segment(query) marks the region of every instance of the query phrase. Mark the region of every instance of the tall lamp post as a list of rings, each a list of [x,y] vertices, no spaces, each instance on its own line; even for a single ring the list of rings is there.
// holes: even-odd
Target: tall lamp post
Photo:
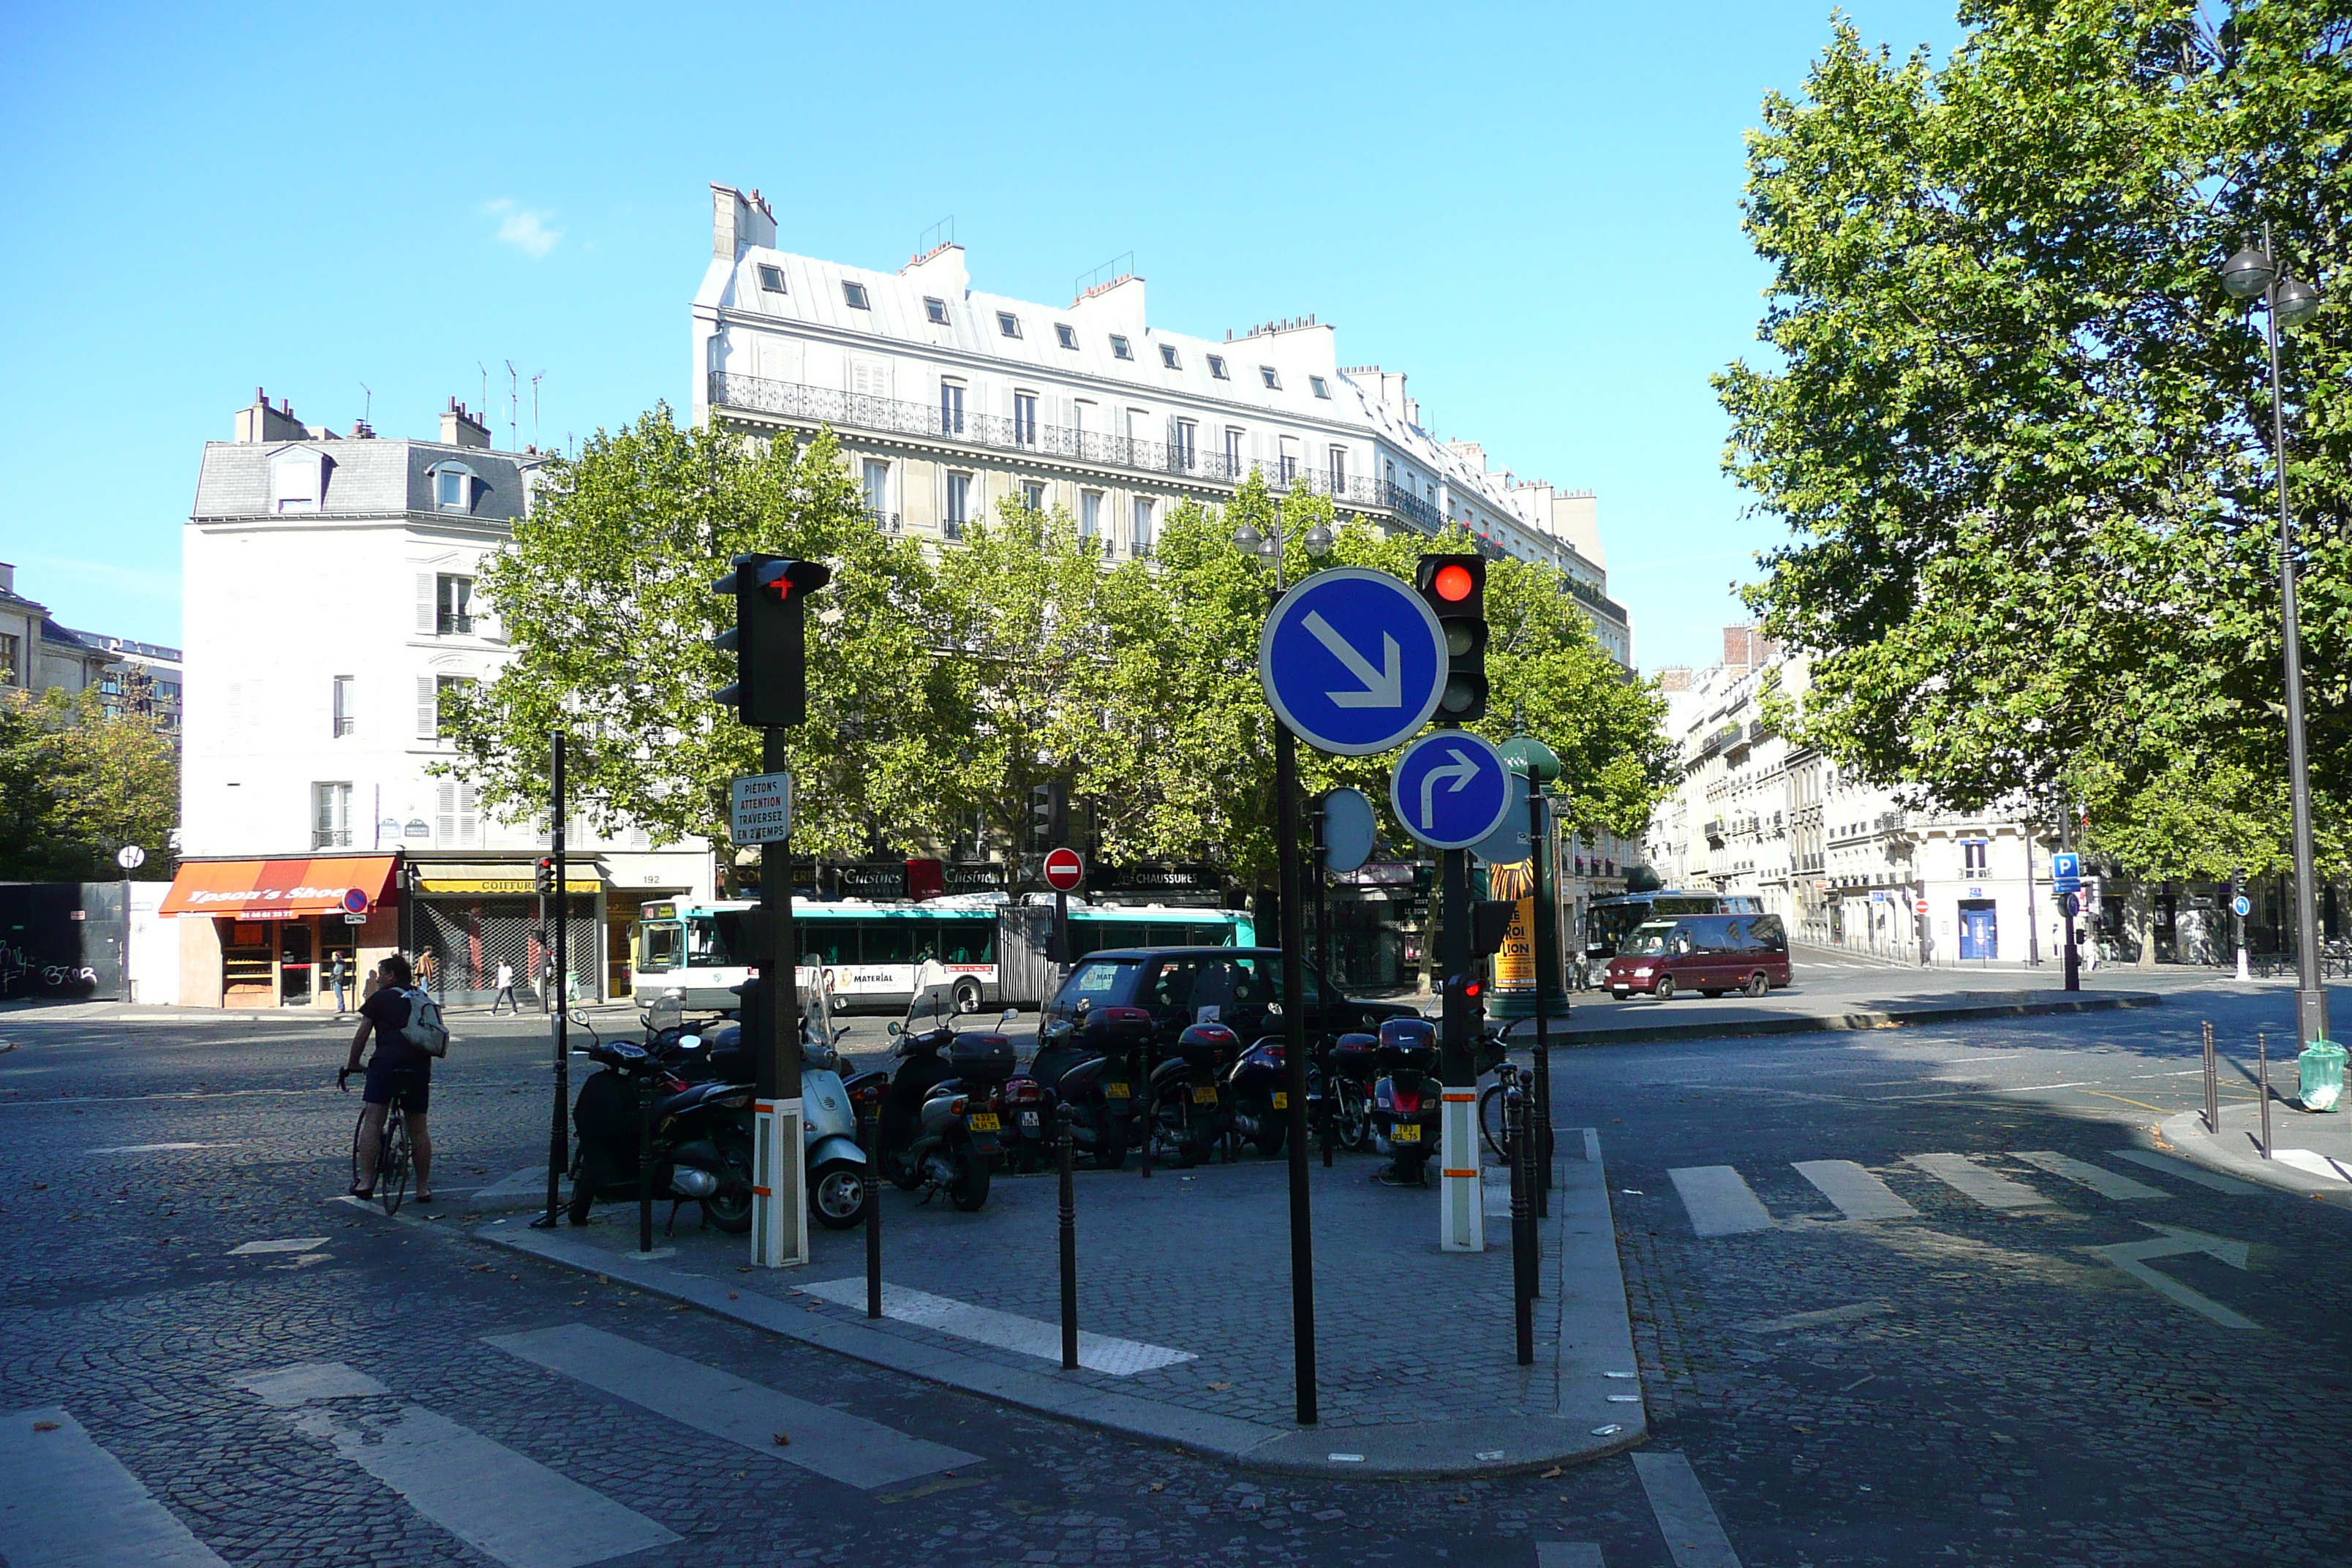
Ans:
[[[2277,475],[2284,681],[2297,928],[2296,1019],[2299,1042],[2305,1047],[2327,1037],[2327,1004],[2321,978],[2315,865],[2294,550],[2280,357],[2281,332],[2315,316],[2323,300],[2317,289],[2284,272],[2273,259],[2269,226],[2265,222],[2262,246],[2243,247],[2224,263],[2220,279],[2226,292],[2239,300],[2261,300],[2264,308],[2273,422],[2273,455]]]
[[[1278,879],[1283,1025],[1287,1089],[1289,1214],[1293,1281],[1296,1418],[1302,1426],[1318,1422],[1311,1224],[1308,1182],[1307,1104],[1307,1095],[1300,825],[1296,736],[1277,716],[1274,722],[1276,771]],[[1244,521],[1233,534],[1235,546],[1274,565],[1274,602],[1286,591],[1283,557],[1284,535],[1277,521],[1269,537]],[[1326,554],[1334,543],[1331,531],[1318,521],[1301,540],[1311,557]]]

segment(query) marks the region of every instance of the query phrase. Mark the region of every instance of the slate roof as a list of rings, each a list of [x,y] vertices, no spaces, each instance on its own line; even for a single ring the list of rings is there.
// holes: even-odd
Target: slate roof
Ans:
[[[317,512],[298,515],[381,516],[404,512],[427,512],[449,518],[459,514],[438,512],[433,503],[432,470],[445,463],[460,463],[481,482],[469,517],[479,522],[508,522],[524,514],[524,470],[534,459],[441,443],[384,438],[215,443],[205,445],[192,520],[203,521],[272,516],[270,473],[272,461],[291,449],[320,452],[327,459],[325,489]]]

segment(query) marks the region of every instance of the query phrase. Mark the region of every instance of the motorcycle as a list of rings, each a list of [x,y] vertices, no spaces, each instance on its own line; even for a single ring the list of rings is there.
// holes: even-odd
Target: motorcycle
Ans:
[[[616,1040],[576,1050],[601,1067],[582,1084],[573,1110],[576,1145],[569,1215],[573,1226],[587,1225],[594,1202],[638,1199],[641,1170],[653,1194],[672,1198],[671,1225],[680,1202],[699,1202],[706,1223],[735,1235],[751,1227],[752,1090],[748,1085],[714,1081],[690,1084],[668,1070],[644,1045]],[[640,1145],[648,1124],[652,1135],[640,1164]]]
[[[1154,1149],[1168,1148],[1177,1166],[1186,1168],[1203,1163],[1235,1128],[1231,1108],[1223,1092],[1223,1081],[1237,1063],[1241,1048],[1239,1036],[1223,1023],[1199,1022],[1186,1027],[1179,1037],[1174,1052],[1151,1069],[1148,1082],[1151,1135],[1155,1138]]]
[[[1330,1119],[1333,1135],[1339,1145],[1351,1152],[1364,1152],[1372,1146],[1370,1109],[1373,1089],[1380,1077],[1378,1036],[1370,1033],[1353,1032],[1340,1036],[1330,1049],[1320,1089],[1321,1112]]]
[[[1377,1037],[1376,1063],[1382,1076],[1374,1082],[1368,1110],[1369,1130],[1373,1149],[1391,1162],[1376,1177],[1387,1184],[1424,1186],[1428,1161],[1438,1152],[1442,1137],[1443,1089],[1438,1077],[1439,1049],[1436,1027],[1430,1020],[1415,1017],[1383,1021]]]
[[[1225,1075],[1224,1087],[1234,1133],[1268,1158],[1277,1155],[1286,1144],[1289,1118],[1286,1042],[1279,1036],[1263,1037],[1240,1057]]]
[[[856,1104],[877,1106],[881,1151],[879,1173],[904,1191],[923,1190],[927,1197],[944,1191],[959,1212],[974,1212],[985,1205],[1002,1125],[1001,1087],[1011,1077],[1014,1054],[1010,1037],[999,1031],[959,1034],[951,1025],[956,1007],[951,984],[936,961],[926,961],[906,1018],[889,1026],[897,1068],[864,1071],[848,1079],[845,1090]]]
[[[1018,1171],[1036,1170],[1052,1163],[1060,1107],[1070,1108],[1073,1151],[1101,1169],[1120,1170],[1140,1131],[1136,1125],[1133,1077],[1134,1040],[1111,1039],[1107,1051],[1096,1050],[1086,1028],[1092,1004],[1082,1000],[1076,1017],[1044,1023],[1031,1063],[1007,1081],[1002,1095],[1005,1110],[1003,1141],[1010,1166]],[[1122,1029],[1111,1019],[1111,1036],[1148,1035],[1150,1017],[1139,1009],[1122,1009],[1138,1015],[1136,1028]]]

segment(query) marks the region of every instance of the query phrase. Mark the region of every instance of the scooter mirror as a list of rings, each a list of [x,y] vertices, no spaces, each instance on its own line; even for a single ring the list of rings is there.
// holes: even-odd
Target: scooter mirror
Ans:
[[[679,1050],[691,1052],[699,1049],[703,1044],[701,1037],[696,1035],[689,1034],[681,1037],[677,1043]]]
[[[904,1026],[900,1021],[893,1020],[887,1024],[887,1034],[894,1037],[899,1036],[903,1031]]]
[[[1007,1007],[1003,1012],[1000,1018],[1000,1025],[1008,1025],[1016,1021],[1018,1016],[1018,1008]]]

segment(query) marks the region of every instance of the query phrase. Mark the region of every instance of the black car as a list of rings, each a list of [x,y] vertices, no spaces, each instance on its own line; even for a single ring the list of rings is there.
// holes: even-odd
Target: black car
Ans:
[[[1233,1027],[1244,1045],[1279,1030],[1282,950],[1270,948],[1173,947],[1097,951],[1080,960],[1041,1015],[1041,1031],[1064,1019],[1076,1023],[1076,1045],[1087,1055],[1128,1048],[1139,1038],[1149,1038],[1161,1054],[1171,1050],[1185,1027],[1208,1020]],[[1325,983],[1310,963],[1305,973],[1306,1029],[1308,1039],[1377,1029],[1384,1019],[1420,1016],[1411,1005],[1351,998]]]

